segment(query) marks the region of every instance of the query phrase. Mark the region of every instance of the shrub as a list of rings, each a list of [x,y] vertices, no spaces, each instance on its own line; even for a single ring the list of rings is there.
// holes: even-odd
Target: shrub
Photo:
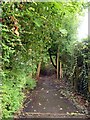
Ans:
[[[23,69],[22,70],[18,69],[17,70],[15,69],[11,71],[9,70],[4,70],[2,73],[2,77],[3,81],[2,84],[3,82],[2,89],[2,107],[1,105],[2,109],[2,117],[5,118],[12,118],[14,113],[21,107],[22,107],[23,102],[24,98],[24,93],[21,91],[25,88],[34,89],[34,88],[36,85],[36,83],[34,79],[29,78],[29,75],[27,78],[27,75]]]
[[[27,78],[26,84],[26,88],[30,89],[34,89],[36,86],[36,81],[35,80],[31,78]]]

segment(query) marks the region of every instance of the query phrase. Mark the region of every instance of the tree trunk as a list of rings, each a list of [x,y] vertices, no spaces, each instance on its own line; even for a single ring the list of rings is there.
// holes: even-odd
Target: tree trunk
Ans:
[[[57,69],[56,64],[55,66],[54,62],[52,58],[53,54],[52,55],[50,50],[48,50],[51,62],[53,66]],[[55,56],[55,55],[54,54],[54,56]],[[57,58],[57,55],[56,56]]]
[[[40,74],[41,64],[41,60],[38,65],[36,77],[37,80],[39,80]]]

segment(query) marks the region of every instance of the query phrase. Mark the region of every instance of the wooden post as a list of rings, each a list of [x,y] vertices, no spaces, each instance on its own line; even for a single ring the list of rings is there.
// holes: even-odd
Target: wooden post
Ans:
[[[36,79],[40,80],[39,79],[40,75],[41,64],[41,60],[38,65],[36,77]]]
[[[57,77],[58,81],[60,78],[60,58],[59,51],[59,47],[58,45],[57,56]]]
[[[62,77],[62,63],[60,61],[60,80]]]

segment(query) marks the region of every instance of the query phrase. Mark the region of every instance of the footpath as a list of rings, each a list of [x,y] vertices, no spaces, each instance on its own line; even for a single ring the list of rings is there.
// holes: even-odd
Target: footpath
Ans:
[[[58,120],[61,118],[71,118],[71,119],[72,120],[72,118],[79,118],[82,120],[83,119],[87,120],[86,119],[86,115],[83,113],[78,109],[77,108],[73,102],[65,96],[63,90],[65,90],[65,86],[66,87],[64,83],[63,82],[63,81],[56,80],[55,76],[53,75],[51,76],[41,76],[37,86],[35,89],[36,90],[31,91],[26,94],[26,100],[25,100],[23,108],[19,113],[15,115],[15,120],[19,120],[23,118],[25,119],[36,118],[58,118]]]

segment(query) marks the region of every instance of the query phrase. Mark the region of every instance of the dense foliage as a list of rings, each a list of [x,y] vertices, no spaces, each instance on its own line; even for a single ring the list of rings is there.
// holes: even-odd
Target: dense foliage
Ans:
[[[90,87],[89,89],[90,85],[90,81],[89,74],[90,69],[89,62],[90,64],[89,57],[90,52],[89,50],[89,46],[90,48],[89,43],[90,42],[89,38],[82,40],[82,42],[78,42],[75,44],[74,51],[74,59],[75,63],[73,63],[73,67],[71,77],[70,75],[70,79],[72,78],[73,85],[76,91],[81,94],[87,98],[88,98],[89,101],[90,97]]]
[[[89,47],[90,47],[89,43],[90,45],[89,41],[90,42],[89,38],[82,40],[82,42],[78,42],[78,40],[75,44],[74,42],[74,46],[73,50],[72,59],[68,62],[72,63],[68,65],[70,66],[67,65],[66,69],[65,76],[67,76],[67,79],[70,80],[74,89],[74,91],[75,91],[80,94],[87,98],[89,101],[90,97],[90,74],[89,76],[90,72],[89,74],[90,69],[90,65],[89,56],[90,52]]]
[[[49,57],[48,49],[49,51],[49,48],[55,57],[56,57],[57,49],[60,48],[59,51],[60,55],[60,59],[65,67],[64,68],[65,70],[69,70],[68,66],[72,63],[70,62],[74,63],[74,59],[73,62],[72,61],[72,52],[71,52],[73,48],[72,46],[72,42],[76,40],[76,33],[78,25],[78,16],[82,14],[82,11],[85,6],[83,2],[74,2],[70,1],[72,2],[44,2],[46,3],[41,2],[35,3],[37,2],[27,3],[18,3],[20,2],[14,3],[2,3],[1,8],[2,6],[2,19],[0,25],[2,28],[2,41],[0,41],[2,46],[2,69],[1,73],[3,86],[2,85],[3,94],[2,105],[2,109],[3,117],[7,118],[11,116],[14,112],[18,110],[22,104],[23,99],[24,97],[24,93],[23,95],[22,90],[26,88],[31,89],[32,89],[36,86],[36,82],[34,79],[36,74],[37,68],[38,63],[42,61],[47,64]],[[71,67],[72,69],[73,65],[73,63]]]

